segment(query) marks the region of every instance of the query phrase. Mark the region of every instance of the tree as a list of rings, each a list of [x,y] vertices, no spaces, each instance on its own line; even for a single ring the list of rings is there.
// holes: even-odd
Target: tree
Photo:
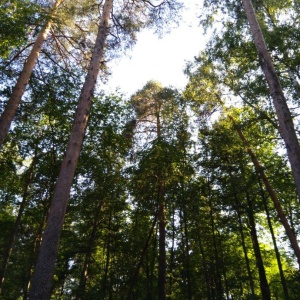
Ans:
[[[250,157],[257,172],[260,176],[267,190],[277,212],[281,222],[285,228],[286,234],[289,239],[295,255],[297,258],[299,266],[300,264],[300,250],[295,233],[293,231],[283,211],[280,203],[275,192],[268,179],[265,173],[256,156],[250,147],[241,129],[237,127],[237,132],[240,138],[244,144],[246,148],[246,150]],[[229,115],[230,120],[232,121],[234,126],[236,126],[234,119]]]
[[[54,267],[58,249],[58,245],[65,214],[70,191],[78,160],[82,144],[92,102],[92,98],[100,66],[100,62],[103,56],[104,45],[109,28],[109,22],[111,11],[113,4],[113,0],[106,0],[103,7],[103,12],[100,23],[94,50],[88,72],[83,86],[81,92],[70,137],[68,143],[67,148],[55,189],[49,213],[38,260],[36,265],[35,274],[33,278],[30,295],[30,299],[46,299],[50,297],[52,279],[54,272]]]
[[[289,108],[288,108],[284,94],[269,53],[266,45],[258,22],[255,15],[254,9],[250,0],[243,0],[243,4],[257,50],[261,67],[266,77],[278,119],[280,132],[284,140],[288,156],[295,181],[295,183],[299,200],[300,200],[300,147]]]
[[[18,79],[10,97],[0,117],[0,150],[10,127],[12,121],[17,111],[20,102],[35,65],[37,61],[44,42],[48,35],[52,26],[52,19],[55,17],[56,11],[59,6],[64,0],[57,0],[54,4],[52,11],[48,17],[47,15],[48,20],[38,35],[36,40],[20,75]]]
[[[169,105],[169,103],[174,97],[174,92],[170,89],[164,88],[159,84],[155,82],[148,82],[142,89],[132,96],[132,102],[135,108],[139,122],[155,122],[148,130],[153,126],[154,127],[156,144],[154,147],[152,155],[154,155],[153,159],[160,161],[163,154],[161,152],[166,145],[163,140],[163,122],[166,121],[164,112]],[[155,176],[157,176],[158,219],[159,229],[159,247],[158,270],[159,268],[158,277],[158,297],[163,300],[166,299],[166,217],[165,188],[166,174],[164,168],[161,168],[161,163],[158,163],[156,167],[157,168]]]
[[[0,17],[0,21],[2,25],[0,35],[1,39],[0,46],[0,58],[4,59],[8,58],[13,50],[17,49],[19,50],[27,41],[27,36],[30,32],[29,26],[37,21],[35,16],[40,15],[41,11],[41,7],[38,3],[34,3],[30,1],[21,1],[17,0],[8,3],[3,0],[0,5],[1,9]]]
[[[59,241],[67,206],[70,191],[84,137],[89,116],[89,112],[92,105],[92,98],[105,48],[105,42],[110,30],[109,23],[110,17],[112,13],[113,4],[113,0],[106,0],[103,6],[103,11],[100,22],[93,52],[89,67],[80,95],[65,155],[55,189],[49,213],[38,260],[37,263],[30,296],[31,299],[40,298],[48,298],[50,294],[52,277],[53,277],[55,262],[57,254]],[[177,4],[170,5],[164,2],[156,6],[147,1],[143,3],[144,7],[150,6],[149,15],[141,14],[142,18],[139,21],[139,14],[133,14],[140,26],[133,27],[133,31],[129,30],[129,33],[135,32],[141,27],[149,24],[149,16],[153,17],[153,13],[157,10],[166,8],[170,10]],[[127,9],[134,11],[140,12],[140,7],[132,3]],[[125,32],[129,28],[125,27]]]
[[[225,85],[229,86],[232,93],[241,97],[244,102],[251,103],[260,101],[261,95],[265,96],[264,107],[258,108],[266,110],[269,105],[266,100],[271,96],[277,117],[280,134],[284,141],[295,182],[297,193],[299,198],[299,160],[300,149],[293,121],[293,117],[287,104],[287,100],[283,88],[287,91],[287,95],[295,95],[295,81],[290,79],[290,73],[294,79],[296,72],[294,66],[298,58],[294,55],[287,60],[287,53],[291,53],[295,40],[292,33],[294,26],[289,22],[281,22],[279,15],[287,19],[287,15],[298,14],[298,9],[291,2],[285,1],[272,2],[266,1],[253,3],[259,12],[255,14],[251,1],[243,1],[244,11],[241,4],[230,1],[225,2],[214,0],[205,2],[207,10],[215,15],[217,11],[226,11],[228,16],[224,20],[220,35],[216,34],[210,44],[210,50],[206,52],[218,71],[221,79]],[[211,16],[207,14],[202,23],[207,27],[213,23]],[[247,22],[250,26],[251,35],[249,37]],[[265,42],[264,35],[268,40],[268,48]],[[249,39],[252,34],[254,43]],[[277,61],[275,70],[273,61]],[[280,31],[280,38],[276,37]],[[259,66],[263,73],[256,67]],[[295,101],[289,97],[290,101]],[[277,121],[273,122],[276,126]],[[288,81],[285,75],[289,77]]]
[[[2,195],[0,201],[6,200],[7,205],[10,209],[13,222],[7,233],[6,239],[1,243],[2,255],[7,257],[1,257],[1,276],[5,271],[5,277],[3,277],[2,292],[1,296],[9,295],[13,298],[23,297],[27,298],[28,289],[37,252],[39,247],[41,234],[44,227],[46,217],[59,169],[59,161],[61,160],[66,143],[66,137],[69,131],[69,123],[72,118],[72,112],[75,104],[73,99],[78,93],[77,86],[79,82],[74,81],[75,71],[72,78],[54,68],[43,77],[43,83],[38,76],[30,79],[30,97],[27,93],[21,106],[21,111],[8,138],[7,143],[3,146],[2,157],[2,169],[1,174],[7,178],[1,181],[7,185],[13,180],[15,188],[6,191],[5,186],[1,186]],[[15,176],[9,173],[8,165],[15,166]],[[9,200],[7,192],[14,193],[14,199]],[[13,155],[17,155],[13,162],[9,159]],[[0,206],[2,213],[4,207]]]

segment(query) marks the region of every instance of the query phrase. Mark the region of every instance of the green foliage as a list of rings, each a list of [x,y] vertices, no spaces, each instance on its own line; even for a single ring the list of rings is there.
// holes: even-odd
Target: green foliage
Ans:
[[[33,28],[38,25],[38,21],[40,16],[41,10],[41,6],[31,1],[15,0],[9,1],[1,0],[0,5],[0,21],[1,25],[0,34],[0,58],[5,59],[10,55],[11,51],[21,47],[25,45],[30,34]]]
[[[280,222],[247,152],[249,146],[258,158],[281,203],[285,213],[295,232],[299,234],[299,207],[289,166],[281,151],[280,138],[254,48],[240,2],[215,0],[206,2],[201,21],[210,27],[217,18],[223,25],[196,60],[188,65],[186,72],[190,80],[183,92],[164,87],[158,82],[150,81],[129,99],[119,94],[98,93],[95,97],[65,220],[53,284],[52,299],[157,299],[158,280],[159,226],[158,208],[163,201],[165,205],[166,254],[167,276],[166,290],[168,299],[261,299],[257,254],[254,250],[252,215],[258,236],[259,249],[273,299],[285,299],[266,212],[266,199],[289,293],[289,299],[299,299],[299,274]],[[21,219],[8,263],[1,295],[3,299],[26,299],[52,196],[69,133],[83,75],[78,69],[83,60],[82,55],[92,49],[98,14],[98,3],[91,1],[66,1],[59,9],[52,37],[48,41],[31,78],[24,98],[5,145],[0,154],[0,263],[4,261],[5,251],[20,212]],[[298,92],[289,77],[289,71],[298,79],[298,4],[287,1],[253,1],[270,50],[276,63],[286,91],[290,91],[289,103],[293,103]],[[110,37],[107,46],[113,57],[121,39],[125,48],[135,42],[137,32],[143,27],[170,22],[163,17],[180,8],[177,2],[164,1],[156,8],[147,1],[129,1],[124,12],[123,2],[118,1],[114,10]],[[33,2],[12,1],[0,4],[1,38],[0,56],[4,60],[32,39],[42,24],[42,15],[48,10]],[[3,96],[9,96],[11,82],[6,81]],[[239,137],[236,129],[241,129],[247,141],[247,146]],[[62,65],[69,67],[72,72],[65,70]],[[240,101],[234,106],[237,96]]]

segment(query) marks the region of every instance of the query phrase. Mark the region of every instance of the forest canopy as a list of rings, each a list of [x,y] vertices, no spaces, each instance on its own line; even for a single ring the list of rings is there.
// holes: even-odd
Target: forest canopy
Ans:
[[[184,72],[189,81],[183,90],[151,79],[129,96],[119,91],[109,92],[103,88],[110,73],[107,62],[127,55],[144,29],[151,29],[163,38],[165,33],[184,22],[182,11],[189,6],[189,1],[161,0],[83,0],[62,0],[50,1],[13,0],[0,2],[0,251],[0,298],[6,300],[24,299],[129,300],[182,300],[277,299],[298,300],[300,292],[300,231],[300,178],[299,111],[300,79],[299,27],[300,9],[298,1],[250,0],[233,1],[205,0],[194,14],[210,39],[194,60],[187,62]]]

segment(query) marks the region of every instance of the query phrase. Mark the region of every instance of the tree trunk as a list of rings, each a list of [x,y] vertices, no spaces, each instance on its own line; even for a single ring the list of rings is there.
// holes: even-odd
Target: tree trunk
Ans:
[[[23,297],[24,299],[28,299],[28,294],[31,286],[31,282],[33,274],[34,269],[34,265],[37,260],[38,254],[40,247],[42,239],[42,235],[44,227],[46,222],[48,209],[49,209],[49,206],[45,203],[43,206],[43,217],[39,224],[38,225],[38,229],[34,239],[34,242],[31,254],[30,265],[27,272],[28,275],[27,278],[26,287],[24,282],[24,290]],[[52,195],[53,187],[51,183],[49,191],[49,195]]]
[[[46,40],[51,28],[52,24],[51,19],[54,17],[58,7],[64,0],[56,0],[55,4],[54,4],[52,13],[49,17],[49,20],[44,26],[38,35],[36,40],[20,75],[14,87],[11,95],[0,118],[0,150],[10,127],[12,121],[16,113],[22,97],[24,93],[29,80],[37,61],[44,42]]]
[[[243,225],[242,221],[241,214],[239,206],[240,205],[239,202],[236,202],[237,206],[236,205],[236,209],[238,217],[239,229],[241,236],[241,241],[245,259],[246,267],[249,279],[249,283],[250,287],[251,295],[254,299],[255,296],[255,294],[254,283],[253,278],[250,266],[250,263],[248,255],[246,246],[244,233],[243,229]]]
[[[256,264],[258,269],[260,286],[263,300],[271,300],[271,296],[268,282],[266,276],[265,270],[261,253],[259,246],[259,243],[257,234],[255,221],[252,201],[248,193],[246,193],[246,196],[248,204],[248,215],[250,223],[250,229],[253,245],[254,252],[256,260]]]
[[[163,171],[159,167],[158,174],[158,209],[159,245],[158,269],[158,296],[159,300],[166,300],[166,227],[165,204],[165,197],[164,186]],[[156,122],[157,138],[159,142],[161,139],[161,129],[160,110],[160,106],[156,103]]]
[[[142,251],[141,256],[133,274],[132,278],[131,278],[128,290],[126,299],[129,300],[130,300],[133,292],[134,286],[136,285],[139,273],[143,263],[145,255],[146,255],[151,239],[153,236],[154,229],[157,221],[157,211],[156,213],[150,231],[148,235],[148,237],[145,243]]]
[[[294,126],[291,114],[286,102],[280,82],[275,70],[271,57],[268,50],[253,8],[251,0],[242,0],[242,1],[247,17],[258,54],[261,67],[265,75],[278,119],[280,132],[285,144],[295,183],[299,200],[300,200],[300,148],[297,136],[296,135]]]
[[[158,275],[158,299],[161,300],[166,300],[166,229],[165,210],[165,206],[164,193],[163,182],[160,181],[159,184],[158,199],[159,197],[159,210],[158,214],[159,224],[159,255],[158,266],[159,270]]]
[[[240,138],[243,142],[246,147],[246,150],[250,157],[257,172],[260,176],[272,201],[277,212],[280,220],[284,228],[293,249],[299,265],[300,267],[300,250],[297,239],[294,232],[290,226],[288,221],[283,211],[280,203],[274,190],[257,158],[252,150],[249,146],[247,141],[242,132],[240,128],[236,128]],[[234,121],[230,115],[229,117],[234,124]]]
[[[167,292],[168,296],[172,290],[173,286],[173,275],[172,277],[173,272],[176,267],[175,260],[175,236],[176,232],[175,219],[175,206],[173,203],[172,208],[172,230],[172,239],[170,252],[169,269],[168,267],[169,273],[172,276],[169,276],[168,285],[168,294]]]
[[[227,279],[227,275],[225,266],[226,266],[225,262],[225,258],[224,256],[222,242],[220,232],[217,228],[217,232],[219,237],[219,246],[220,252],[219,250],[220,256],[220,267],[222,270],[222,277],[224,282],[224,286],[226,297],[227,300],[229,300],[230,299],[228,285]]]
[[[278,250],[276,239],[274,233],[268,206],[264,191],[263,190],[262,184],[260,180],[259,183],[259,184],[262,201],[265,208],[268,224],[270,231],[274,247],[276,257],[282,285],[283,289],[284,295],[285,300],[289,300],[288,290],[287,285],[282,266],[279,249]]]
[[[86,283],[88,274],[88,269],[92,255],[95,243],[98,226],[100,222],[99,217],[102,205],[102,201],[100,203],[96,209],[96,215],[95,215],[91,233],[89,237],[87,248],[85,255],[83,267],[81,271],[80,280],[76,294],[75,300],[79,300],[83,299],[86,287]]]
[[[112,212],[110,211],[108,227],[108,235],[106,245],[106,256],[104,273],[103,275],[102,282],[101,299],[107,299],[107,298],[106,294],[108,289],[109,299],[111,299],[111,288],[109,282],[109,275],[111,256],[111,240],[112,242],[111,232]]]
[[[186,212],[184,210],[183,212],[184,238],[185,249],[185,253],[186,271],[188,294],[188,298],[186,299],[192,300],[192,287],[191,280],[190,261],[190,251],[189,242],[188,229]]]
[[[9,240],[5,251],[4,256],[3,262],[0,271],[0,295],[2,291],[1,289],[5,279],[5,275],[10,257],[12,249],[18,233],[20,224],[21,224],[21,219],[25,208],[27,204],[27,199],[29,191],[29,186],[30,186],[34,168],[37,158],[37,148],[28,172],[27,170],[27,174],[25,182],[25,186],[21,203],[20,204],[17,217],[15,221],[13,231],[11,236]]]
[[[151,257],[145,260],[148,261],[149,261],[149,266],[150,268],[147,276],[148,280],[147,291],[147,295],[146,299],[156,299],[156,295],[157,291],[156,288],[154,291],[155,284],[154,280],[155,281],[157,277],[155,271],[157,255],[157,238],[153,239],[153,252]],[[157,237],[158,233],[158,226],[156,226],[154,236]]]
[[[198,233],[198,242],[201,255],[201,258],[204,272],[205,282],[205,287],[207,299],[209,300],[213,299],[212,287],[210,284],[210,277],[211,275],[208,269],[208,260],[205,253],[204,248],[202,241],[203,235],[197,223]]]
[[[89,68],[79,99],[64,159],[62,163],[50,209],[41,247],[30,294],[30,299],[50,299],[52,280],[54,273],[59,241],[67,206],[70,191],[76,168],[88,120],[90,110],[92,103],[92,98],[100,66],[100,62],[103,56],[105,42],[109,29],[109,20],[113,4],[113,0],[106,0],[103,7],[103,13],[100,22],[94,49]]]
[[[245,237],[243,227],[242,217],[241,208],[241,204],[239,199],[237,196],[236,186],[234,185],[232,173],[229,169],[229,172],[231,180],[230,182],[235,203],[234,207],[237,213],[238,220],[239,230],[241,237],[241,242],[243,250],[245,261],[247,271],[248,275],[250,288],[251,296],[253,299],[255,296],[254,282],[250,266],[250,262],[249,260],[248,253],[245,241]]]
[[[223,289],[221,273],[220,267],[220,262],[217,244],[216,236],[215,231],[216,231],[215,226],[215,222],[213,212],[213,205],[211,197],[211,195],[209,195],[209,209],[210,219],[211,229],[213,244],[214,261],[213,263],[214,275],[216,294],[215,296],[217,300],[218,299],[222,300],[224,291]]]

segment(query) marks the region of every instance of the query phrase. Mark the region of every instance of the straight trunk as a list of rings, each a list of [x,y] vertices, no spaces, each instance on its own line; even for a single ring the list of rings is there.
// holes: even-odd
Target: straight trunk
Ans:
[[[185,255],[186,269],[186,273],[188,289],[188,299],[191,300],[192,300],[192,289],[191,280],[190,261],[190,253],[189,244],[188,229],[186,213],[187,212],[183,211],[183,218],[184,228],[184,232],[185,242],[184,240],[185,248]]]
[[[165,210],[165,206],[164,193],[163,184],[161,181],[159,184],[159,211],[158,215],[159,221],[159,253],[158,266],[159,270],[158,275],[158,299],[161,300],[166,300],[166,229]]]
[[[248,204],[248,215],[250,223],[251,234],[256,262],[259,274],[259,279],[262,297],[263,300],[271,300],[271,295],[268,282],[266,276],[265,270],[261,253],[257,234],[255,221],[252,201],[248,193],[246,193],[247,200]]]
[[[158,173],[158,209],[159,245],[158,269],[158,296],[159,300],[166,300],[166,228],[165,205],[165,197],[164,186],[163,173],[160,167]],[[160,142],[161,136],[161,126],[160,111],[160,107],[156,105],[156,122],[157,138]]]
[[[144,258],[147,252],[151,239],[153,236],[154,229],[157,221],[157,214],[156,212],[154,220],[151,227],[148,237],[145,243],[142,251],[141,256],[133,274],[132,278],[130,281],[129,287],[126,299],[129,300],[130,300],[133,292],[134,287],[137,283],[138,276],[144,260]]]
[[[219,230],[217,230],[217,232],[219,236],[219,246],[220,250],[219,252],[221,257],[220,260],[220,268],[222,268],[222,277],[224,282],[224,286],[225,290],[226,298],[228,300],[230,299],[228,285],[227,279],[227,275],[225,265],[225,259],[223,251],[223,247],[221,241],[221,236]]]
[[[26,285],[26,287],[24,282],[24,299],[28,299],[28,294],[31,286],[31,282],[33,274],[35,262],[37,261],[38,254],[40,247],[42,239],[43,230],[46,222],[48,209],[50,207],[44,203],[43,208],[43,217],[39,224],[38,225],[38,229],[34,239],[34,242],[31,254],[30,265],[27,272],[28,275],[26,279],[27,280]],[[50,185],[49,195],[52,195],[53,189],[53,185]]]
[[[171,276],[169,276],[168,285],[168,293],[166,294],[170,294],[172,290],[173,286],[173,277],[172,275],[174,270],[176,266],[175,263],[175,236],[176,232],[175,221],[175,208],[173,204],[172,207],[172,239],[170,253],[169,268],[169,273]]]
[[[99,218],[100,212],[102,205],[101,201],[98,207],[97,206],[97,211],[95,217],[92,227],[92,230],[89,238],[83,266],[82,271],[81,269],[80,281],[78,287],[78,289],[76,295],[75,300],[79,300],[83,299],[86,287],[87,276],[88,274],[88,269],[92,255],[95,243],[97,230],[98,226],[100,222]]]
[[[278,119],[280,132],[285,144],[295,183],[299,200],[300,200],[300,148],[297,136],[296,135],[294,126],[291,114],[286,102],[286,100],[278,77],[275,70],[270,54],[268,50],[253,8],[251,0],[242,0],[242,1],[247,17],[258,54],[261,67],[265,75]]]
[[[232,191],[235,203],[234,207],[237,213],[238,220],[239,230],[241,237],[241,242],[243,250],[246,266],[247,271],[248,275],[250,288],[251,296],[251,297],[255,297],[254,281],[253,278],[250,266],[250,262],[249,260],[248,253],[246,245],[244,232],[243,227],[242,217],[241,208],[241,204],[239,199],[237,196],[236,186],[234,184],[232,179],[231,182]],[[229,172],[231,180],[232,178],[232,174],[230,170]]]
[[[198,224],[196,224],[196,225],[198,229],[198,240],[199,248],[201,255],[201,260],[203,268],[205,280],[204,284],[205,292],[207,299],[210,300],[214,298],[213,295],[212,288],[213,288],[211,284],[210,283],[211,279],[210,281],[211,274],[209,270],[208,269],[208,259],[206,256],[202,242],[203,234],[202,234]]]
[[[218,299],[222,300],[223,298],[223,288],[221,275],[220,270],[220,261],[219,256],[215,231],[216,231],[215,226],[215,222],[213,212],[213,204],[211,198],[211,196],[209,196],[209,209],[210,219],[212,234],[213,243],[214,263],[213,261],[214,277],[216,293],[215,297]]]
[[[112,242],[111,231],[112,213],[110,210],[108,229],[108,235],[106,245],[106,256],[105,267],[102,282],[101,299],[106,299],[107,289],[109,292],[109,299],[111,299],[111,290],[109,282],[109,273],[111,257],[111,240]]]
[[[245,237],[244,235],[242,222],[240,209],[238,206],[239,206],[239,202],[236,208],[237,213],[238,217],[239,229],[241,236],[241,241],[245,259],[247,272],[248,273],[250,288],[252,298],[253,297],[255,296],[254,287],[254,283],[250,266],[250,263],[248,255],[245,241]]]
[[[155,286],[154,281],[157,277],[155,273],[156,260],[157,256],[157,238],[153,239],[153,253],[151,257],[145,260],[150,262],[149,265],[150,269],[148,273],[148,276],[147,295],[146,299],[156,299],[156,291],[158,290],[153,288],[157,286]],[[158,233],[158,226],[156,226],[154,236],[157,237]]]
[[[0,118],[0,150],[10,127],[12,121],[16,113],[22,97],[25,91],[27,85],[37,61],[44,42],[47,38],[51,28],[52,24],[51,20],[55,15],[56,11],[58,7],[64,0],[57,0],[54,4],[52,13],[49,17],[49,20],[44,26],[38,35],[36,40],[20,75],[14,87],[11,95]]]
[[[261,196],[266,213],[268,224],[270,231],[274,247],[276,257],[282,285],[284,294],[285,300],[289,300],[288,290],[287,285],[282,266],[279,249],[278,250],[276,239],[275,237],[273,228],[270,215],[269,210],[266,199],[265,194],[262,187],[262,184],[259,180],[260,193],[261,191]]]
[[[65,261],[63,274],[62,278],[62,282],[60,290],[60,298],[63,298],[64,296],[66,280],[68,276],[69,264],[69,258],[66,258]],[[26,297],[25,299],[27,299]]]
[[[19,229],[21,223],[21,219],[23,215],[24,210],[27,204],[27,199],[29,191],[29,186],[30,186],[33,173],[33,171],[37,158],[37,154],[35,151],[35,155],[33,159],[27,174],[25,182],[25,188],[23,194],[22,200],[20,204],[17,217],[15,221],[13,231],[11,236],[9,240],[5,251],[4,256],[3,262],[0,271],[0,295],[2,292],[2,286],[4,282],[5,279],[5,275],[10,257],[14,243],[16,239]]]
[[[300,267],[300,250],[296,236],[289,223],[287,219],[275,192],[266,175],[263,168],[260,164],[256,156],[252,150],[249,146],[247,141],[242,132],[241,129],[237,128],[238,135],[243,142],[246,147],[246,150],[250,157],[257,172],[260,176],[271,199],[278,214],[280,220],[284,228],[293,249],[299,265]],[[234,123],[233,117],[229,116],[233,123]]]
[[[100,22],[94,49],[89,68],[79,99],[65,155],[61,167],[53,197],[44,234],[39,256],[32,284],[30,295],[30,300],[39,299],[50,299],[52,280],[54,274],[55,264],[60,236],[64,220],[71,187],[84,137],[89,116],[89,112],[92,104],[92,98],[100,66],[100,62],[102,58],[106,39],[109,29],[109,20],[113,4],[113,0],[106,0],[103,7],[103,13]]]

